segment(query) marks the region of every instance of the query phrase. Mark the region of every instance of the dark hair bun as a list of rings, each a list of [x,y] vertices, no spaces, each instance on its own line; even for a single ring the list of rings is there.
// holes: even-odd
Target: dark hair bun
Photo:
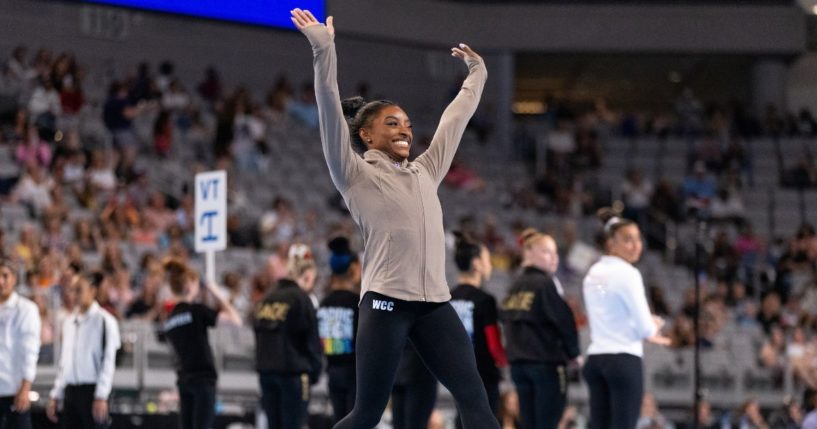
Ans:
[[[603,207],[597,211],[596,215],[602,224],[606,224],[609,220],[616,216],[620,216],[620,213],[609,207]]]
[[[454,231],[451,233],[454,235],[456,243],[458,244],[466,240],[466,237],[464,233],[458,230]]]
[[[367,102],[363,97],[359,96],[355,96],[342,100],[341,104],[343,113],[346,118],[354,118],[357,113]]]
[[[328,247],[332,253],[339,254],[352,254],[349,241],[346,237],[340,236],[334,238],[328,242]]]

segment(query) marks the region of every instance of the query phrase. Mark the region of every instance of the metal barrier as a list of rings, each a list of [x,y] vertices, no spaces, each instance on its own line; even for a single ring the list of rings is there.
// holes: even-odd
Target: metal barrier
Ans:
[[[123,342],[113,382],[112,407],[113,412],[172,412],[176,406],[173,400],[176,376],[173,367],[173,355],[168,345],[160,341],[154,324],[140,321],[123,321],[120,326]],[[735,408],[748,397],[756,397],[764,407],[778,407],[785,396],[796,393],[791,369],[786,368],[777,372],[758,367],[756,359],[757,353],[750,335],[737,329],[724,333],[727,338],[713,349],[702,351],[702,385],[708,393],[707,398],[714,406],[721,408]],[[244,415],[255,412],[259,390],[254,364],[254,338],[252,329],[224,326],[210,331],[210,338],[216,364],[219,371],[218,396],[223,412]],[[669,349],[646,344],[645,349],[645,386],[647,391],[652,391],[661,406],[683,408],[691,407],[693,399],[693,349]],[[52,362],[39,366],[33,389],[40,393],[39,405],[44,406],[57,370]],[[310,408],[313,413],[328,413],[331,409],[327,395],[326,378],[322,377],[314,388]],[[587,404],[587,389],[575,370],[571,372],[570,402],[581,407]],[[442,386],[438,407],[453,410],[454,404],[450,395]],[[503,388],[513,387],[507,381]]]

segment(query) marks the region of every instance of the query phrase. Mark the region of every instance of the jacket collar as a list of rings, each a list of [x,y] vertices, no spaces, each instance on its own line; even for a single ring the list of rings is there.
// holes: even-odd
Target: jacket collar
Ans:
[[[75,319],[81,322],[85,320],[90,316],[98,312],[101,308],[97,302],[98,301],[93,301],[85,313],[80,313],[78,306],[73,313]]]
[[[290,279],[286,278],[280,278],[278,282],[278,288],[293,288],[291,287],[299,288],[299,284],[294,281]]]
[[[12,308],[17,305],[18,302],[20,298],[16,291],[12,291],[11,295],[9,297],[4,303],[0,305],[0,308],[5,308],[3,309]]]
[[[391,159],[386,153],[376,149],[370,149],[365,152],[363,156],[364,160],[369,161],[382,161],[401,168],[406,168],[408,164],[408,160],[404,160],[398,163]]]
[[[538,274],[546,276],[551,276],[548,273],[536,267],[532,266],[525,266],[523,269],[523,273],[526,274]]]

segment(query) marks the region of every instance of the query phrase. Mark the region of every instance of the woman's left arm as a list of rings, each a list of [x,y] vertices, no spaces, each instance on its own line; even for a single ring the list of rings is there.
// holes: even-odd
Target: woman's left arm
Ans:
[[[428,149],[416,159],[416,162],[424,166],[438,185],[443,180],[450,166],[467,125],[478,106],[487,77],[487,70],[481,57],[467,45],[461,43],[458,47],[452,48],[452,56],[462,59],[470,71],[458,94],[445,110]]]

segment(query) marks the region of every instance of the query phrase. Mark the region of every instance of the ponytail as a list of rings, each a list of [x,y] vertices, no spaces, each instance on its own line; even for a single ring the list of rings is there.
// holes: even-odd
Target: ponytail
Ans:
[[[471,240],[463,233],[459,231],[454,231],[453,233],[455,237],[455,253],[454,257],[455,263],[459,271],[464,273],[472,271],[473,267],[473,260],[479,257],[482,250],[479,244]]]

